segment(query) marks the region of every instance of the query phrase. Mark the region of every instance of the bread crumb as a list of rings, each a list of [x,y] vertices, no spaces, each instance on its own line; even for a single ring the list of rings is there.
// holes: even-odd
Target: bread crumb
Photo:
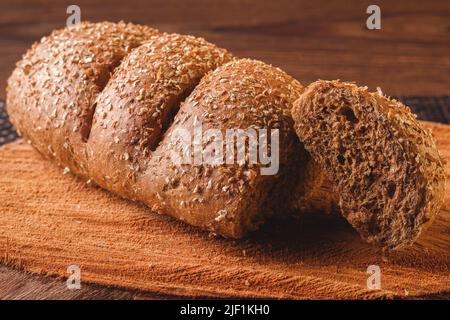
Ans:
[[[225,219],[228,213],[229,212],[225,209],[223,209],[218,211],[216,216],[215,219],[216,222],[219,222]]]

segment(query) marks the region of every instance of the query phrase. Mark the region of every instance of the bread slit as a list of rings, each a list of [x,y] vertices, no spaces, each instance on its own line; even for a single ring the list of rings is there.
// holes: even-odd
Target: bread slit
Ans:
[[[96,100],[99,94],[103,91],[110,79],[115,69],[119,66],[121,62],[126,56],[120,56],[103,70],[102,70],[101,74],[98,78],[94,80],[96,83],[97,88],[97,92],[94,99],[94,103],[88,108],[85,122],[86,122],[85,126],[81,132],[82,139],[85,143],[88,141],[92,127],[92,123],[97,104]]]
[[[199,38],[175,34],[162,34],[151,39],[131,52],[121,63],[103,91],[99,94],[90,137],[87,143],[87,153],[90,178],[101,186],[128,198],[136,199],[139,187],[136,182],[147,168],[153,153],[163,139],[166,131],[172,124],[182,102],[192,91],[203,76],[233,58],[229,53]],[[100,160],[102,167],[96,165]]]

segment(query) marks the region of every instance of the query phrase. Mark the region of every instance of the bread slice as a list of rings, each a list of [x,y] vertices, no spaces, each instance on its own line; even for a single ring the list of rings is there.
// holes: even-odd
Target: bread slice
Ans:
[[[408,108],[396,100],[390,99],[379,93],[371,93],[365,88],[339,81],[319,81],[310,84],[299,99],[294,103],[293,114],[296,132],[313,158],[325,170],[338,192],[341,212],[366,241],[392,249],[411,244],[418,236],[423,227],[431,221],[443,203],[445,183],[444,161],[440,156],[430,131],[422,127]]]

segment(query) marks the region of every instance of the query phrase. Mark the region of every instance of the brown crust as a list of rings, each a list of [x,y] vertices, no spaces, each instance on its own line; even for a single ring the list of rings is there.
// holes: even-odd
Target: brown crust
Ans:
[[[255,60],[242,59],[230,62],[220,67],[203,78],[200,83],[182,105],[165,137],[150,159],[145,175],[138,184],[142,185],[140,199],[161,212],[172,215],[187,222],[226,236],[237,238],[257,228],[267,213],[262,210],[265,201],[290,167],[287,163],[291,157],[298,154],[299,143],[294,131],[290,111],[292,104],[298,97],[303,87],[299,83],[279,69]],[[219,128],[225,138],[225,129],[270,128],[280,129],[280,172],[274,176],[261,176],[260,171],[260,164],[228,165],[190,165],[174,166],[169,155],[172,148],[170,136],[176,128],[184,128],[192,133],[195,121],[201,122],[204,130]],[[276,195],[272,193],[270,200],[277,204],[274,209],[279,209],[280,202],[276,202]]]
[[[431,132],[420,125],[408,107],[395,100],[389,99],[379,93],[369,93],[366,88],[358,87],[354,84],[337,81],[324,81],[320,80],[310,85],[294,105],[293,114],[297,133],[307,149],[313,157],[327,172],[337,189],[342,213],[368,242],[376,243],[389,248],[395,248],[410,244],[416,239],[422,229],[438,212],[443,202],[445,185],[444,160],[440,157]]]
[[[298,171],[302,168],[302,163],[293,161],[305,154],[294,132],[290,109],[304,87],[279,69],[254,60],[236,60],[219,67],[233,58],[228,52],[198,38],[173,34],[161,34],[151,28],[121,23],[84,23],[77,27],[56,31],[29,50],[8,81],[8,110],[15,126],[41,153],[69,171],[127,198],[142,201],[156,211],[174,216],[189,223],[228,237],[240,237],[257,227],[267,214],[287,205],[286,194],[280,189],[297,182],[286,175],[294,162]],[[221,130],[243,128],[280,129],[280,172],[274,176],[262,176],[258,165],[175,165],[169,157],[173,144],[170,138],[175,129],[182,127],[192,132],[193,121],[201,121],[205,130],[212,128]],[[186,101],[178,107],[188,94]]]
[[[76,26],[55,31],[49,36],[34,44],[18,64],[8,81],[7,93],[8,111],[12,122],[25,139],[29,140],[41,154],[79,175],[86,176],[83,142],[89,134],[94,104],[96,97],[106,84],[112,71],[131,50],[158,33],[156,29],[124,22],[114,23],[107,22],[97,23],[84,22]]]
[[[107,85],[97,98],[91,133],[87,145],[87,151],[90,179],[105,188],[129,198],[137,198],[134,191],[137,187],[135,180],[147,167],[153,151],[162,140],[164,131],[171,123],[174,115],[178,110],[180,103],[193,89],[204,75],[233,58],[227,51],[207,42],[203,39],[175,34],[163,34],[154,37],[144,44],[132,51],[122,62]],[[98,162],[105,164],[98,167]]]

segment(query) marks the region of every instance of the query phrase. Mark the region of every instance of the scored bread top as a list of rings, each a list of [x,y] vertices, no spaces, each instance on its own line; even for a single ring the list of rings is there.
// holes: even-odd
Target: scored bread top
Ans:
[[[310,85],[294,105],[293,114],[297,133],[312,157],[325,169],[337,188],[342,213],[368,242],[377,243],[384,247],[395,248],[410,244],[416,239],[422,229],[438,212],[443,201],[445,184],[444,162],[439,154],[430,131],[422,127],[410,109],[399,102],[350,83],[320,80]]]
[[[300,83],[279,69],[256,60],[242,59],[232,61],[218,68],[204,77],[181,106],[179,111],[160,145],[154,152],[149,161],[145,175],[138,184],[142,186],[141,200],[159,208],[153,208],[162,212],[169,213],[191,224],[201,226],[216,233],[232,237],[241,237],[249,231],[256,229],[264,218],[264,201],[280,204],[277,200],[280,192],[277,188],[292,168],[287,162],[297,155],[300,145],[293,129],[293,121],[290,115],[292,104],[299,96],[303,88]],[[222,164],[174,165],[170,153],[177,147],[172,138],[175,130],[183,128],[193,135],[195,127],[200,123],[203,131],[217,128],[225,139],[227,129],[266,129],[275,129],[279,129],[279,151],[280,171],[275,175],[262,176],[260,170],[261,164],[250,164],[247,158],[244,164]],[[206,139],[202,141],[202,147],[206,149],[210,141]],[[148,190],[153,190],[154,194],[152,199]]]
[[[135,198],[133,191],[136,187],[135,178],[145,169],[153,151],[161,141],[164,132],[171,124],[181,102],[194,88],[205,74],[232,59],[232,54],[200,38],[175,34],[163,34],[154,37],[144,44],[132,51],[115,71],[108,84],[97,98],[92,127],[87,146],[90,178],[105,188]],[[100,167],[96,164],[100,162],[106,164]]]
[[[307,158],[294,132],[290,109],[304,87],[279,69],[254,60],[236,60],[225,50],[196,37],[161,33],[151,28],[130,24],[100,23],[87,23],[54,32],[27,52],[8,81],[8,110],[14,125],[30,143],[45,156],[71,172],[124,197],[144,202],[156,211],[174,216],[189,223],[228,237],[239,237],[256,228],[264,218],[265,213],[284,206],[288,195],[282,188],[291,187],[297,179],[288,179],[287,173],[296,157]],[[226,129],[267,129],[279,129],[280,139],[279,172],[272,176],[261,176],[258,164],[188,165],[177,165],[168,157],[174,146],[171,135],[176,128],[184,128],[192,134],[194,121],[201,122],[205,130],[215,129],[225,133]],[[270,154],[271,139],[265,135]],[[297,162],[295,168],[301,168],[301,162]],[[210,143],[203,140],[204,148]]]
[[[112,71],[131,50],[158,33],[157,30],[144,26],[121,22],[117,23],[104,22],[96,23],[84,22],[75,26],[55,31],[49,36],[34,44],[17,64],[16,68],[8,81],[7,93],[8,109],[12,122],[24,137],[28,140],[46,157],[80,175],[86,176],[82,143],[89,134],[95,98],[106,84]]]

